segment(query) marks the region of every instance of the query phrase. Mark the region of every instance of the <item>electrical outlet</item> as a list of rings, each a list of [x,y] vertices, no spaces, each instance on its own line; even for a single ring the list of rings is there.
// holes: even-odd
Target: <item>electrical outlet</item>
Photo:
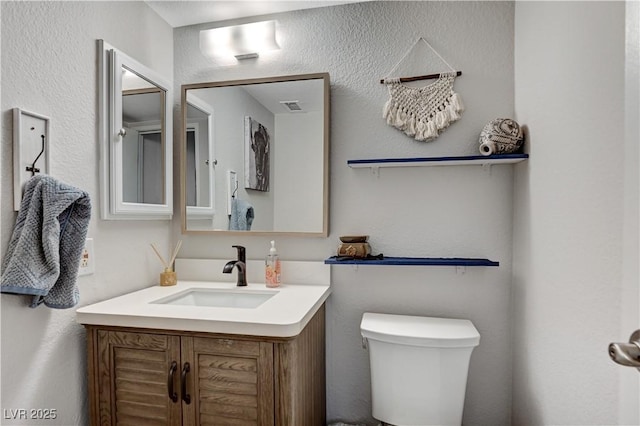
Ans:
[[[85,245],[82,254],[78,274],[79,276],[88,275],[95,273],[95,256],[93,244],[93,238],[86,238]]]

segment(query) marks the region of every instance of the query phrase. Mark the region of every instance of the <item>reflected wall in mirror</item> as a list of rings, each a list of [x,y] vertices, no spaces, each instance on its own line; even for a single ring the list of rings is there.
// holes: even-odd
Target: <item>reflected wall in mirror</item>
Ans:
[[[187,102],[187,114],[185,139],[186,176],[186,197],[187,215],[195,220],[207,223],[209,227],[213,226],[213,220],[215,216],[215,208],[213,192],[215,184],[214,167],[216,162],[213,149],[213,112],[212,107],[192,93],[188,95]]]
[[[328,73],[320,73],[255,79],[182,85],[182,135],[181,163],[183,232],[233,232],[259,234],[285,234],[315,236],[327,236],[328,230],[329,79]]]
[[[171,188],[172,174],[172,127],[170,117],[171,84],[151,70],[99,39],[100,66],[101,190],[101,218],[106,219],[170,219],[172,215],[172,192]]]
[[[123,145],[123,198],[126,203],[138,203],[162,204],[164,200],[163,157],[162,153],[163,143],[162,131],[163,123],[163,109],[165,93],[157,88],[149,85],[146,81],[124,68],[123,75],[122,106],[124,135],[122,139]],[[129,87],[125,89],[125,81]]]

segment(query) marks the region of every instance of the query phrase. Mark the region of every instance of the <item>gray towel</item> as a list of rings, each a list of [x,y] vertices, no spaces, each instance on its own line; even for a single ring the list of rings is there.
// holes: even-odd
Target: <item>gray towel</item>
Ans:
[[[231,215],[229,225],[229,230],[250,230],[254,217],[254,208],[250,203],[233,197],[231,208]]]
[[[43,303],[50,308],[70,308],[78,304],[79,296],[76,281],[80,261],[87,233],[91,212],[90,197],[86,192],[58,181],[50,176],[36,175],[25,183],[23,197],[12,236],[3,263],[3,269],[0,288],[0,292],[34,296],[30,307],[34,308]]]

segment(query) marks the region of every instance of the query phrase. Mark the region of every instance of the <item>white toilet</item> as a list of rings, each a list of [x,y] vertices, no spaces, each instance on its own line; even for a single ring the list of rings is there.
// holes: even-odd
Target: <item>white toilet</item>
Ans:
[[[462,420],[469,362],[473,348],[479,344],[480,335],[470,320],[450,319],[373,313],[364,313],[361,322],[361,333],[368,346],[370,359],[372,402],[373,417],[387,424],[401,426],[460,425]]]

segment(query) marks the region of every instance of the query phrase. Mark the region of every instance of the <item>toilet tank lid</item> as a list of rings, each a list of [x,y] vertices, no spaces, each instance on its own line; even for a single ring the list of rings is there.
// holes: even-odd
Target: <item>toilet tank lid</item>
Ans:
[[[453,319],[373,313],[364,313],[361,322],[361,333],[364,338],[386,342],[416,346],[449,348],[454,347],[474,347],[479,344],[480,336],[478,331],[470,320],[462,319]]]

